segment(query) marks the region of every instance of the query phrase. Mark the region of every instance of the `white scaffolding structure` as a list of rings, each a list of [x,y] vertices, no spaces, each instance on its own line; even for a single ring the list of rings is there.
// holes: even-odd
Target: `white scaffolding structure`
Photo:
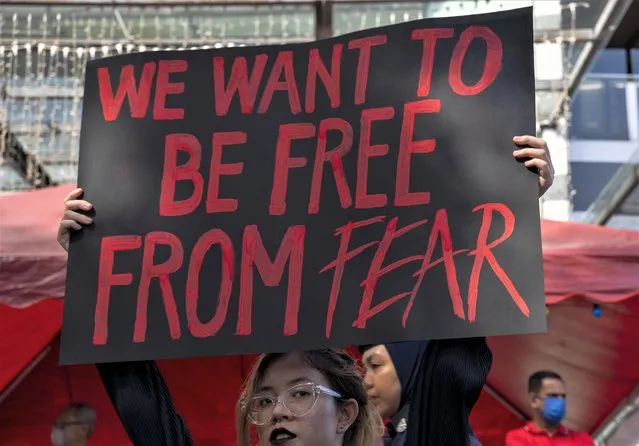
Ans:
[[[81,5],[68,2],[29,4],[0,6],[0,137],[0,153],[4,154],[5,165],[0,167],[0,190],[16,190],[37,187],[42,181],[30,162],[18,167],[19,150],[11,146],[11,141],[19,141],[29,157],[45,170],[55,183],[74,182],[76,178],[84,75],[86,61],[111,55],[135,52],[165,50],[183,50],[214,47],[290,43],[315,40],[315,10],[312,4],[252,4],[200,5],[193,2],[179,2],[147,4],[136,2],[105,3],[85,2]],[[15,167],[27,168],[29,164],[32,176]]]

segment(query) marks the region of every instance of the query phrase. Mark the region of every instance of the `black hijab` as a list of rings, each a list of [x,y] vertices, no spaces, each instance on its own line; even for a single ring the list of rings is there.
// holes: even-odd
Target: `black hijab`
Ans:
[[[469,415],[478,399],[492,364],[492,355],[484,337],[430,341],[404,342],[385,345],[394,364],[402,389],[399,414],[409,407],[405,446],[469,446],[472,431],[469,421]],[[360,346],[361,353],[372,345]]]
[[[393,363],[401,385],[400,411],[405,406],[409,404],[414,392],[420,369],[426,350],[428,341],[417,341],[415,342],[406,342],[387,344],[385,346]]]

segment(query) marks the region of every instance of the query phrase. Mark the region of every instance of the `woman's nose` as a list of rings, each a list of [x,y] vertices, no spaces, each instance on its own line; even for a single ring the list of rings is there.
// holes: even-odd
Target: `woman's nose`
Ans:
[[[369,389],[374,387],[374,380],[371,373],[367,372],[364,375],[364,383],[366,388]]]
[[[291,418],[291,414],[279,400],[274,405],[272,419],[275,420],[289,419]]]

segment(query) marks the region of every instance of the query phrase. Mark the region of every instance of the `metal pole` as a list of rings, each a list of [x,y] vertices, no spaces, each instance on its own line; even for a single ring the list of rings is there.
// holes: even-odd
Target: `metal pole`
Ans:
[[[593,435],[595,442],[599,445],[605,445],[610,439],[619,427],[637,411],[639,410],[639,386],[637,386],[617,407],[599,427]]]
[[[31,372],[46,356],[51,350],[51,346],[49,345],[31,361],[31,362],[11,383],[0,395],[0,403],[2,403],[18,386]]]
[[[15,134],[7,127],[0,125],[0,160],[2,160],[16,171],[21,177],[35,188],[41,188],[55,185],[56,184],[49,175],[40,161],[34,155],[27,152]]]
[[[315,2],[316,20],[316,40],[331,38],[333,35],[333,2],[325,0],[318,0]]]
[[[507,400],[493,388],[488,384],[484,384],[484,390],[513,414],[518,418],[524,421],[528,421],[529,417],[525,415],[522,411],[509,401]]]
[[[587,210],[585,216],[582,221],[584,223],[598,225],[606,225],[616,212],[622,205],[639,182],[639,149],[637,149],[631,157],[627,164],[624,164],[613,176]]]

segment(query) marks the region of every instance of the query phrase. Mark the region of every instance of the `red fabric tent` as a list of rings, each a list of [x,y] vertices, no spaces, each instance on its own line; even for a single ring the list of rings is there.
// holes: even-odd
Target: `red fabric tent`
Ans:
[[[64,197],[74,188],[67,186],[42,189],[37,191],[0,196],[0,303],[21,307],[50,296],[55,297],[62,297],[64,293],[66,262],[66,252],[57,244],[55,236],[62,212]]]
[[[507,406],[526,413],[525,388],[527,375],[540,368],[554,369],[565,376],[570,392],[568,427],[593,431],[639,381],[639,333],[635,328],[639,307],[639,260],[639,233],[577,224],[544,221],[542,225],[545,282],[550,310],[548,335],[498,337],[489,340],[496,360],[486,390],[472,416],[473,426],[486,446],[503,444],[504,432],[520,425],[521,421]],[[1,445],[38,445],[46,443],[50,425],[57,411],[70,401],[83,399],[98,408],[99,421],[93,444],[116,445],[129,444],[92,366],[57,367],[57,334],[60,328],[61,304],[60,300],[41,300],[46,296],[59,297],[63,296],[66,256],[54,240],[61,209],[61,201],[72,187],[65,186],[0,197],[0,303],[25,308],[18,310],[0,304],[0,417]],[[193,432],[198,445],[233,445],[232,408],[252,357],[232,357],[161,361],[160,365],[179,408]],[[595,319],[591,311],[593,301],[601,304],[604,316]],[[43,354],[50,344],[51,352]]]

